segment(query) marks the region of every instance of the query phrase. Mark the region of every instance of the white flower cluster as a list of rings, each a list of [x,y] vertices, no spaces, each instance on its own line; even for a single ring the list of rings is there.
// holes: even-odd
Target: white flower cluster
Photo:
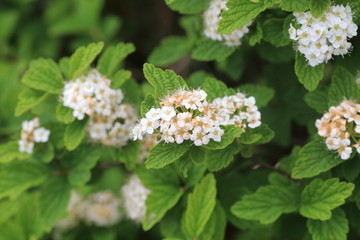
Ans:
[[[30,154],[33,152],[34,144],[36,142],[40,143],[40,142],[44,143],[48,141],[50,133],[50,130],[45,129],[47,128],[40,127],[40,123],[39,118],[34,118],[33,120],[27,121],[23,121],[22,124],[21,138],[18,142],[19,146],[19,151],[22,152]]]
[[[146,208],[145,202],[147,197],[150,192],[147,188],[145,188],[141,181],[136,175],[132,175],[129,179],[127,183],[123,186],[121,190],[124,207],[126,213],[129,219],[130,219],[136,222],[140,223],[144,217],[145,216]]]
[[[244,131],[246,127],[255,128],[261,124],[260,117],[260,113],[255,105],[255,98],[251,97],[247,98],[241,93],[231,96],[215,99],[213,103],[209,103],[206,99],[207,94],[202,90],[196,90],[188,91],[181,89],[166,98],[160,103],[161,108],[152,108],[146,114],[146,118],[142,118],[138,124],[134,126],[132,132],[135,140],[138,139],[142,140],[144,134],[148,134],[159,133],[160,138],[168,143],[174,143],[181,144],[185,140],[190,140],[197,146],[206,145],[212,140],[220,143],[221,137],[225,131],[219,127],[222,125],[234,125],[242,127]]]
[[[360,134],[360,104],[353,101],[347,100],[343,100],[339,105],[335,107],[331,107],[328,112],[323,115],[321,119],[316,120],[316,126],[318,130],[318,134],[322,137],[326,139],[325,141],[326,145],[329,150],[336,150],[339,154],[341,158],[345,160],[349,158],[352,152],[352,147],[356,148],[357,152],[360,153],[360,139],[358,139],[357,135]]]
[[[348,39],[356,36],[358,27],[352,20],[352,12],[349,6],[336,5],[338,6],[331,6],[320,18],[314,18],[310,11],[297,13],[294,13],[297,23],[300,24],[300,28],[296,28],[291,24],[289,30],[290,38],[298,43],[297,49],[305,56],[310,66],[314,66],[329,61],[332,57],[332,55],[342,55],[347,54],[352,46]]]
[[[204,13],[204,32],[205,36],[213,40],[224,41],[226,45],[231,46],[237,46],[241,45],[241,40],[245,34],[249,32],[249,27],[252,23],[252,21],[248,23],[240,29],[236,30],[229,34],[218,34],[217,30],[219,26],[219,21],[223,18],[220,16],[223,11],[228,10],[226,6],[227,0],[211,0],[209,7]]]
[[[87,130],[91,139],[96,142],[100,142],[105,145],[121,147],[131,138],[130,132],[129,130],[136,120],[136,112],[129,104],[121,104],[123,97],[123,92],[119,89],[116,90],[109,87],[112,81],[103,76],[94,68],[88,75],[80,77],[73,81],[68,81],[65,85],[62,97],[63,105],[72,109],[73,109],[73,114],[78,120],[82,120],[87,114],[90,118],[89,125]]]

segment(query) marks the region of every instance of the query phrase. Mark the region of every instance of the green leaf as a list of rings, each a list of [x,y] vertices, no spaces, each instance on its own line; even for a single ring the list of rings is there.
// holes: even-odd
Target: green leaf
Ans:
[[[63,104],[59,102],[56,108],[56,116],[57,120],[63,123],[67,124],[72,123],[75,119],[75,117],[73,115],[73,110],[70,108],[63,106]]]
[[[105,43],[101,42],[97,42],[99,43],[92,43],[88,45],[85,47],[81,47],[77,49],[70,59],[70,73],[71,79],[75,79],[84,74],[87,70],[90,65],[101,51]]]
[[[309,0],[281,0],[279,6],[280,6],[282,10],[292,12],[303,12],[309,9]]]
[[[206,78],[208,77],[212,77],[212,75],[206,72],[202,71],[196,71],[191,74],[187,81],[187,85],[192,88],[195,89],[201,87],[204,83]]]
[[[68,125],[67,126],[65,130],[64,137],[64,141],[66,148],[70,151],[74,150],[80,144],[84,137],[86,132],[87,123],[87,119],[83,119],[85,120],[77,120]]]
[[[219,61],[223,61],[235,51],[235,47],[231,47],[227,46],[224,42],[220,41],[216,41],[205,38],[202,38],[196,42],[196,46],[192,52],[192,58],[199,61],[212,61],[214,60]]]
[[[158,98],[169,93],[170,92],[175,91],[181,88],[186,88],[187,86],[185,82],[182,77],[178,75],[174,72],[170,70],[165,70],[165,71],[159,68],[155,68],[155,66],[151,64],[145,63],[144,66],[144,74],[149,83],[155,88],[155,97]]]
[[[244,133],[240,135],[239,140],[241,143],[246,144],[263,144],[267,143],[273,139],[275,135],[274,131],[269,128],[268,125],[264,124],[262,124],[262,125],[256,128],[247,128]]]
[[[255,30],[251,30],[251,34],[249,38],[249,44],[250,46],[254,46],[259,43],[260,43],[263,38],[263,30],[260,24],[261,23],[256,22],[256,26]]]
[[[132,74],[130,71],[124,70],[119,70],[119,71],[115,73],[115,74],[111,79],[111,88],[116,89],[121,87],[125,82],[131,78]]]
[[[256,106],[260,108],[263,107],[267,106],[267,105],[271,100],[274,97],[275,93],[274,89],[271,88],[266,86],[260,85],[250,84],[240,85],[240,92],[246,93],[247,96],[251,96],[255,97],[256,101]]]
[[[310,8],[312,15],[316,18],[317,18],[321,17],[330,6],[331,2],[331,0],[310,0]]]
[[[345,161],[345,163],[343,163],[341,167],[341,171],[345,179],[349,181],[353,181],[359,176],[360,172],[360,162],[358,158],[356,158],[350,161]]]
[[[292,177],[300,179],[303,178],[308,178],[313,177],[323,172],[325,172],[338,165],[345,161],[341,159],[336,154],[327,149],[324,143],[320,141],[314,141],[305,145],[299,153],[299,157],[296,161],[295,166],[292,171]]]
[[[71,188],[65,178],[55,177],[50,179],[50,180],[46,182],[41,190],[40,199],[39,198],[40,204],[40,213],[42,220],[42,225],[45,231],[50,231],[53,227],[57,220],[62,217],[66,210],[70,196],[70,192]]]
[[[28,86],[37,90],[42,90],[46,92],[57,94],[61,92],[63,88],[64,83],[59,66],[52,60],[50,59],[38,58],[40,59],[34,60],[30,63],[30,67],[25,73],[22,78],[22,82]]]
[[[263,39],[268,42],[270,42],[273,46],[278,47],[283,47],[288,45],[291,43],[291,39],[283,34],[284,23],[285,19],[276,18],[272,18],[265,21],[263,25]]]
[[[8,199],[3,199],[1,200],[0,201],[0,212],[2,213],[0,216],[0,225],[3,225],[8,219],[14,215],[17,211],[18,210],[16,205],[16,201],[15,201]],[[0,235],[0,240],[1,238],[1,233]]]
[[[179,180],[176,173],[173,168],[167,167],[157,170],[149,170],[143,169],[143,171],[137,172],[139,176],[146,188],[147,188],[151,191],[146,200],[146,205],[147,209],[142,223],[145,231],[149,230],[151,228],[164,217],[167,212],[176,205],[183,193],[182,189],[181,191]]]
[[[226,4],[229,10],[222,12],[222,18],[219,24],[218,32],[222,34],[228,34],[236,30],[242,28],[246,24],[258,16],[262,12],[267,9],[268,6],[262,1],[257,1],[257,2],[246,0],[229,0]]]
[[[308,106],[316,110],[317,112],[322,114],[328,110],[328,100],[327,102],[328,97],[329,89],[328,87],[320,86],[313,92],[309,92],[305,95],[304,99]]]
[[[19,146],[17,141],[11,141],[0,145],[0,163],[7,163],[12,161],[16,159],[18,159],[20,160],[28,158],[30,155],[26,153],[19,152]]]
[[[209,170],[213,172],[218,171],[222,169],[227,167],[234,159],[234,155],[240,151],[240,148],[238,144],[234,143],[232,143],[227,147],[223,149],[217,150],[210,150],[206,152],[206,165]]]
[[[360,88],[358,84],[356,83],[355,78],[352,74],[342,67],[337,67],[332,77],[332,80],[329,91],[329,107],[337,105],[345,98],[359,101],[360,99]]]
[[[206,149],[192,145],[189,150],[189,154],[190,158],[194,163],[198,165],[202,165],[206,160],[207,155],[206,154]]]
[[[332,215],[332,217],[328,220],[324,221],[308,219],[307,222],[307,227],[312,236],[312,240],[327,240],[331,239],[342,240],[346,240],[347,238],[347,234],[349,231],[349,224],[344,212],[344,211],[338,208],[338,209],[333,210]]]
[[[20,116],[20,115],[36,106],[45,100],[49,95],[49,94],[44,92],[29,88],[25,88],[20,92],[19,96],[19,100],[16,106],[15,112],[15,116]]]
[[[127,170],[133,170],[136,166],[137,163],[139,159],[139,153],[141,149],[140,142],[129,142],[129,143],[119,150],[119,158],[120,162],[124,163]]]
[[[50,143],[43,143],[37,144],[36,148],[35,146],[35,151],[33,155],[34,157],[35,158],[40,160],[45,163],[50,163],[54,158],[55,153],[53,144],[49,142]]]
[[[127,56],[135,51],[135,46],[131,43],[125,43],[121,42],[114,46],[109,46],[104,52],[101,56],[99,60],[97,65],[97,69],[103,74],[107,75],[109,77],[113,75],[115,71],[119,68],[120,64]],[[100,48],[99,53],[101,50]]]
[[[13,162],[5,164],[0,165],[0,198],[9,197],[13,199],[26,190],[31,187],[39,186],[45,179],[48,173],[47,168],[43,165],[35,162],[25,161],[13,161]]]
[[[218,201],[213,212],[209,220],[205,226],[206,230],[202,232],[199,236],[198,240],[223,240],[225,236],[226,220],[226,215],[224,210],[221,206],[219,202]]]
[[[167,2],[168,6],[173,10],[180,12],[182,14],[196,14],[201,12],[206,9],[209,4],[210,0],[199,0],[195,1],[191,0],[174,0],[176,1]],[[168,1],[170,0],[165,0]]]
[[[315,90],[320,81],[323,79],[324,73],[324,64],[321,64],[314,67],[309,66],[304,56],[299,53],[301,52],[296,52],[295,65],[295,72],[298,78],[300,83],[302,83],[307,90],[311,91]]]
[[[233,125],[229,125],[227,126],[222,126],[223,130],[224,128],[224,133],[221,138],[221,140],[220,142],[216,142],[212,140],[206,145],[202,146],[205,148],[213,150],[223,149],[230,145],[234,140],[234,139],[242,134],[242,129]]]
[[[269,185],[267,186],[263,186],[257,189],[255,193],[243,196],[243,198],[232,206],[231,211],[237,217],[249,220],[256,220],[263,224],[268,224],[274,222],[284,213],[290,213],[295,211],[298,209],[299,205],[298,201],[299,197],[299,188],[284,188],[283,186],[273,185]]]
[[[174,36],[170,36],[170,37],[163,39],[159,46],[157,47],[153,50],[148,58],[148,62],[158,66],[167,66],[173,63],[174,63],[186,55],[189,54],[194,44],[194,40],[183,37]]]
[[[300,209],[300,214],[308,218],[321,220],[323,221],[328,220],[332,217],[331,210],[345,203],[345,199],[350,196],[354,188],[354,184],[350,183],[343,182],[339,182],[339,178],[332,178],[325,181],[319,178],[317,178],[304,188],[302,193],[301,198],[302,203]]]
[[[141,117],[145,117],[145,115],[151,108],[156,107],[156,100],[152,94],[147,94],[144,100],[141,104]]]
[[[71,75],[70,77],[70,58],[68,57],[65,57],[61,58],[59,62],[59,66],[66,79],[70,79]]]
[[[173,162],[178,159],[182,156],[188,151],[190,147],[190,143],[189,142],[185,142],[181,144],[173,143],[166,143],[162,141],[152,148],[148,157],[145,163],[147,169],[148,168],[161,168]]]
[[[216,98],[223,97],[227,95],[235,94],[235,92],[234,90],[227,87],[224,82],[220,81],[215,78],[211,77],[207,77],[202,85],[202,89],[207,93],[207,99],[212,100],[213,100]]]
[[[195,185],[193,192],[188,195],[187,203],[187,207],[185,211],[182,223],[182,229],[185,234],[191,239],[196,239],[203,231],[206,224],[210,218],[213,211],[215,207],[216,201],[216,182],[214,177],[212,174],[208,174],[203,178],[199,184]]]

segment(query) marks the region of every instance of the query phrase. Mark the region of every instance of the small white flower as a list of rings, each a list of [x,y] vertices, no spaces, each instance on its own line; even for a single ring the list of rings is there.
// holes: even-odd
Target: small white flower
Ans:
[[[19,151],[22,152],[26,153],[31,154],[33,153],[34,143],[35,142],[32,142],[24,140],[19,140],[18,145],[19,143]]]
[[[145,114],[147,115],[145,115],[147,119],[152,120],[152,121],[159,120],[161,116],[160,115],[161,110],[157,108],[152,108]]]
[[[48,141],[50,133],[50,131],[44,128],[37,128],[33,133],[35,142],[42,142],[44,143]]]
[[[166,121],[170,121],[176,114],[176,113],[173,107],[162,107],[160,113],[161,118],[165,120]]]

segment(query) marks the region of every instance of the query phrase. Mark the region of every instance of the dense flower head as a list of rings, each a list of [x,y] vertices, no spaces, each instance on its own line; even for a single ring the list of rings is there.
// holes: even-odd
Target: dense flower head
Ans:
[[[339,105],[335,107],[331,107],[328,112],[323,115],[321,119],[316,120],[316,126],[318,130],[318,134],[322,137],[325,138],[325,142],[328,149],[337,151],[343,160],[349,159],[353,149],[353,147],[356,148],[357,152],[360,153],[360,139],[357,139],[357,136],[360,132],[360,104],[350,100],[343,100]]]
[[[329,61],[332,57],[332,55],[343,55],[347,54],[352,46],[348,39],[356,36],[358,27],[352,20],[352,11],[349,6],[337,5],[335,6],[331,6],[320,18],[314,18],[310,11],[305,12],[295,13],[296,21],[300,26],[299,28],[290,25],[289,32],[291,39],[297,42],[297,48],[305,57],[307,59],[310,66],[314,66]]]
[[[181,89],[168,96],[160,102],[160,108],[151,108],[135,127],[132,131],[135,140],[138,139],[142,140],[144,134],[158,134],[161,139],[168,143],[175,143],[180,144],[187,140],[191,141],[197,146],[206,145],[212,140],[220,143],[224,130],[219,126],[226,125],[235,125],[241,127],[244,131],[246,127],[254,128],[260,125],[260,115],[255,104],[255,98],[252,97],[246,98],[244,94],[239,93],[235,95],[215,99],[213,103],[206,101],[207,93],[201,89],[188,91]]]
[[[104,76],[95,69],[92,69],[87,75],[79,77],[73,81],[68,81],[65,85],[62,97],[63,105],[72,109],[73,109],[73,114],[78,120],[82,120],[87,114],[89,117],[89,125],[87,130],[92,141],[101,143],[105,145],[121,147],[126,144],[131,137],[129,130],[136,120],[137,115],[135,110],[131,105],[122,103],[123,97],[123,92],[119,89],[110,89],[111,81]]]
[[[123,206],[125,210],[127,217],[130,219],[140,223],[144,217],[145,216],[146,208],[145,202],[147,197],[150,192],[142,183],[140,179],[135,175],[132,175],[129,179],[127,183],[122,187],[121,192],[123,202]]]
[[[40,142],[44,143],[48,141],[50,133],[50,130],[46,129],[47,128],[40,127],[40,122],[39,118],[34,118],[33,120],[27,121],[23,121],[22,123],[21,138],[18,143],[19,145],[19,151],[22,152],[31,154],[33,151],[34,146],[35,142],[40,143]]]
[[[220,16],[223,11],[228,10],[226,6],[227,0],[211,0],[209,7],[204,13],[204,35],[209,38],[213,40],[220,41],[224,41],[226,45],[231,46],[237,46],[241,45],[241,40],[245,34],[249,32],[249,27],[252,22],[247,23],[245,26],[240,29],[235,30],[229,34],[218,34],[217,30],[219,26],[219,21],[223,18]]]

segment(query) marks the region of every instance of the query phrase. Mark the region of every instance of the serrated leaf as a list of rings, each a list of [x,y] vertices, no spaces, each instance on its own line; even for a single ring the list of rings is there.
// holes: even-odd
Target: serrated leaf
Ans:
[[[189,156],[192,161],[196,164],[199,165],[203,164],[206,160],[207,155],[206,154],[206,149],[192,145],[189,150]]]
[[[224,82],[220,81],[215,78],[211,77],[207,77],[202,85],[202,89],[207,93],[207,99],[212,100],[213,100],[216,98],[223,97],[227,95],[235,94],[235,92],[234,90],[227,87]]]
[[[246,24],[252,20],[258,15],[262,12],[267,9],[268,6],[262,1],[253,2],[248,0],[229,0],[226,5],[230,10],[225,11],[221,14],[222,18],[219,24],[218,32],[222,34],[228,34],[234,31],[234,30],[242,28]]]
[[[220,41],[215,41],[210,39],[204,38],[202,38],[196,42],[196,45],[192,52],[192,58],[199,61],[212,61],[214,60],[219,61],[223,61],[235,51],[235,47],[231,47],[227,46],[224,42]]]
[[[268,125],[264,124],[262,124],[262,125],[256,128],[247,128],[244,133],[240,135],[239,140],[241,143],[246,144],[262,144],[267,143],[273,139],[275,135],[274,131],[269,128]]]
[[[317,112],[322,114],[328,110],[328,100],[327,102],[328,97],[329,89],[328,87],[320,86],[313,92],[309,92],[305,95],[304,99],[308,106],[316,110]]]
[[[71,151],[75,149],[80,144],[84,137],[86,132],[87,123],[87,119],[83,119],[85,120],[77,120],[71,123],[66,127],[64,135],[64,143],[67,149]]]
[[[331,2],[331,0],[310,0],[310,8],[312,15],[316,18],[317,18],[321,17],[330,6]]]
[[[329,107],[333,106],[338,105],[340,101],[344,100],[344,98],[349,99],[360,101],[360,87],[355,81],[355,77],[343,67],[337,67],[332,77],[332,80],[329,91]]]
[[[300,83],[302,83],[307,90],[311,91],[315,90],[320,81],[323,79],[324,73],[324,64],[320,64],[314,67],[309,66],[304,56],[299,53],[301,52],[296,52],[295,63],[295,72],[298,78]]]
[[[92,43],[88,45],[85,47],[81,47],[77,49],[70,59],[70,73],[71,79],[75,79],[80,76],[84,74],[90,65],[101,51],[105,43],[101,42],[97,42],[99,43]]]
[[[30,155],[30,154],[19,152],[19,146],[17,141],[11,141],[0,145],[0,163],[7,163],[12,161],[16,159],[18,159],[20,160],[28,158]]]
[[[195,1],[191,0],[174,0],[176,1],[167,2],[168,6],[173,10],[177,11],[183,14],[194,14],[199,13],[204,10],[206,9],[209,4],[210,0],[199,0]],[[167,1],[169,0],[165,0]]]
[[[303,12],[309,9],[309,0],[282,0],[279,5],[281,8],[283,10],[291,12]]]
[[[328,220],[324,221],[308,219],[307,222],[307,227],[312,236],[312,240],[328,240],[332,239],[341,240],[346,240],[347,238],[347,234],[349,230],[348,221],[345,215],[344,211],[339,208],[332,211],[332,217]]]
[[[124,70],[120,70],[115,73],[116,74],[112,77],[111,82],[111,88],[116,89],[121,87],[125,82],[131,78],[132,74],[130,71]]]
[[[314,180],[308,185],[304,189],[301,195],[301,199],[302,203],[300,209],[300,214],[308,218],[321,220],[323,221],[328,220],[332,217],[331,210],[345,203],[345,199],[350,196],[354,188],[354,184],[350,183],[343,182],[339,182],[339,178],[332,178],[325,181],[319,178]]]
[[[97,69],[103,74],[107,75],[108,77],[112,76],[119,66],[120,64],[127,56],[135,51],[135,46],[131,43],[125,43],[121,42],[113,46],[109,46],[104,52],[101,56],[97,65]],[[99,53],[102,50],[100,49]]]
[[[345,161],[341,159],[336,154],[327,149],[325,144],[320,141],[314,141],[305,145],[299,153],[299,157],[296,161],[295,166],[292,171],[292,177],[300,179],[303,178],[308,178],[313,177],[323,172],[325,172],[338,165]]]
[[[70,73],[70,58],[68,57],[65,57],[61,58],[59,62],[59,66],[66,79],[70,79],[71,78]]]
[[[203,178],[199,184],[195,185],[193,192],[188,195],[187,203],[187,207],[185,211],[182,223],[182,230],[190,239],[194,239],[201,234],[215,207],[216,201],[216,182],[214,177],[212,174],[208,174]]]
[[[174,36],[170,36],[170,37],[163,39],[159,46],[157,47],[153,50],[148,58],[148,62],[161,67],[163,66],[167,66],[173,63],[174,63],[186,55],[189,54],[194,44],[194,40],[183,37]],[[168,53],[171,52],[171,54]]]
[[[224,128],[224,133],[221,137],[221,141],[220,142],[216,142],[212,140],[206,145],[202,146],[205,148],[213,150],[223,149],[230,145],[234,140],[234,139],[242,134],[242,129],[233,125],[229,125],[227,126],[222,126],[223,130]]]
[[[206,72],[202,71],[197,71],[193,73],[192,73],[188,79],[187,82],[188,86],[195,89],[201,87],[204,83],[206,78],[211,77],[212,77],[212,75]]]
[[[272,18],[265,21],[263,25],[263,39],[268,42],[270,42],[273,46],[278,47],[283,47],[289,45],[291,42],[290,38],[289,38],[283,34],[284,22],[285,19],[276,18]]]
[[[149,168],[161,168],[173,162],[178,159],[186,153],[189,149],[191,145],[187,141],[181,144],[173,143],[166,143],[162,141],[152,148],[148,157],[146,161],[145,162],[146,167]]]
[[[40,199],[39,198],[40,204],[40,213],[42,221],[42,225],[45,231],[50,231],[53,227],[57,220],[63,215],[66,210],[67,205],[70,198],[70,192],[71,188],[66,179],[59,177],[55,177],[50,179],[50,180],[46,182],[41,190]]]
[[[67,107],[62,104],[64,103],[58,103],[58,104],[56,108],[56,119],[61,122],[67,124],[72,123],[75,119],[75,117],[73,115],[73,111],[72,109]]]
[[[151,94],[147,94],[144,100],[141,104],[141,117],[143,117],[144,118],[146,113],[151,109],[151,108],[156,107],[156,101],[153,95]]]
[[[358,158],[356,158],[350,161],[345,161],[345,163],[343,163],[341,167],[341,171],[346,180],[351,181],[353,181],[359,176],[360,172],[360,162]]]
[[[48,173],[47,168],[43,165],[35,162],[23,161],[15,161],[5,164],[0,164],[0,198],[9,197],[13,199],[26,190],[31,187],[37,186],[41,184],[45,179]]]
[[[29,88],[24,88],[20,93],[18,102],[16,106],[15,112],[15,116],[19,116],[25,112],[36,106],[45,100],[49,95],[49,94],[44,92]]]
[[[217,150],[210,150],[206,152],[206,166],[209,170],[210,171],[215,172],[213,171],[218,171],[222,169],[227,167],[234,159],[234,155],[240,151],[240,148],[238,144],[234,143],[223,149]]]
[[[174,72],[170,70],[165,70],[165,71],[159,68],[155,68],[155,66],[151,64],[145,63],[144,66],[143,71],[144,69],[144,74],[149,83],[155,88],[155,97],[160,97],[169,93],[170,92],[175,91],[181,88],[186,88],[187,86],[185,82],[182,77],[178,75]]]
[[[205,227],[206,231],[204,231],[200,234],[198,239],[201,240],[223,240],[225,236],[226,219],[226,215],[224,210],[220,204],[218,201],[213,212],[210,218]]]
[[[40,59],[33,60],[30,65],[29,69],[25,73],[22,78],[22,82],[28,86],[34,89],[56,94],[60,93],[63,88],[64,83],[59,66],[51,59],[47,59],[39,58]]]
[[[275,93],[274,89],[271,88],[266,86],[260,85],[250,84],[240,85],[240,92],[246,93],[248,96],[252,96],[255,97],[256,101],[256,106],[260,108],[263,107],[267,106],[267,105],[271,100],[274,97]]]
[[[243,198],[232,206],[231,211],[237,217],[249,220],[256,220],[263,224],[268,224],[274,222],[284,213],[289,213],[297,210],[299,206],[298,200],[299,196],[299,189],[285,188],[281,186],[273,185],[267,185],[259,188],[255,193],[243,196]]]

